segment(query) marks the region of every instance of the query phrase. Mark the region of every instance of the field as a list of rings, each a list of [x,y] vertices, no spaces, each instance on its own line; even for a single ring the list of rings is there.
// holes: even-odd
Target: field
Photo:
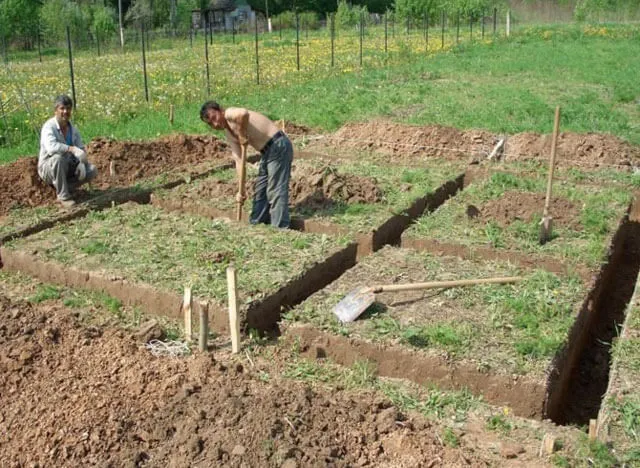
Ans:
[[[602,75],[607,61],[638,50],[638,31],[632,26],[577,26],[524,30],[510,38],[452,46],[418,61],[419,41],[404,59],[400,44],[387,62],[377,45],[363,68],[277,70],[266,70],[261,89],[247,83],[223,94],[290,120],[284,125],[297,147],[289,193],[293,230],[247,224],[250,200],[245,203],[242,224],[234,221],[237,180],[224,142],[215,136],[188,135],[202,130],[194,100],[203,98],[199,72],[191,77],[201,94],[163,97],[157,84],[150,107],[125,97],[118,117],[79,115],[101,177],[81,192],[77,208],[64,212],[54,204],[55,194],[37,180],[34,157],[18,158],[30,137],[2,154],[0,220],[0,465],[74,466],[100,464],[148,466],[634,466],[640,463],[637,330],[640,259],[640,207],[636,199],[640,163],[635,62]],[[519,283],[383,293],[352,324],[338,321],[332,309],[351,290],[366,285],[519,276]],[[537,240],[546,184],[552,111],[557,102],[564,107],[552,201],[553,237],[543,246]],[[207,312],[210,328],[205,352],[184,337],[182,304],[184,287],[192,287],[194,317]],[[234,355],[230,344],[226,268],[232,264],[237,270],[242,349]],[[179,71],[176,48],[151,51]],[[251,196],[258,157],[250,154],[247,190]],[[163,107],[170,102],[177,104],[176,124],[168,125]],[[11,65],[31,78],[36,64],[26,61]],[[564,69],[555,72],[538,61],[539,51]],[[497,160],[487,160],[498,141],[506,140]],[[309,51],[322,48],[323,40],[310,34]],[[538,86],[542,75],[550,77],[546,89]],[[221,73],[216,82],[234,79]]]

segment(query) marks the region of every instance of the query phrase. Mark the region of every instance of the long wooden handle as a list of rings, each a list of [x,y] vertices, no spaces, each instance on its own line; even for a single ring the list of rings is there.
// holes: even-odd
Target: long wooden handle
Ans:
[[[547,186],[545,202],[543,213],[544,218],[548,217],[549,213],[549,209],[552,190],[553,177],[555,164],[556,153],[558,136],[559,132],[560,114],[560,108],[561,107],[557,106],[555,111],[554,126],[552,140],[552,144],[550,160]]]
[[[246,162],[247,144],[241,144],[241,162],[239,182],[238,193],[240,200],[237,201],[237,210],[236,217],[237,221],[242,221],[242,214],[245,197],[246,171]]]
[[[475,285],[488,284],[502,284],[515,283],[523,280],[523,277],[497,277],[495,278],[475,279],[463,280],[441,281],[408,284],[388,285],[379,285],[371,288],[374,293],[398,291],[419,290],[441,288],[446,288]]]

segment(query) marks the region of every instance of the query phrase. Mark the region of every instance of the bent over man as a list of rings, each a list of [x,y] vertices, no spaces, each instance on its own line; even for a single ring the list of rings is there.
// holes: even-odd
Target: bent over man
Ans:
[[[281,228],[288,228],[290,223],[289,210],[289,184],[293,154],[293,147],[288,137],[272,121],[262,114],[242,108],[222,108],[216,101],[209,101],[202,104],[199,117],[213,129],[224,130],[232,151],[232,156],[236,163],[236,169],[240,174],[241,156],[241,145],[249,144],[261,153],[261,158],[258,176],[255,182],[254,196],[250,221],[252,224],[265,223]]]
[[[73,104],[71,98],[65,95],[59,95],[54,102],[54,116],[45,122],[41,130],[40,149],[38,163],[38,174],[43,181],[56,189],[58,201],[65,207],[72,207],[75,203],[71,192],[82,184],[91,180],[98,174],[94,165],[88,163],[86,152],[79,132],[71,123],[72,108]]]

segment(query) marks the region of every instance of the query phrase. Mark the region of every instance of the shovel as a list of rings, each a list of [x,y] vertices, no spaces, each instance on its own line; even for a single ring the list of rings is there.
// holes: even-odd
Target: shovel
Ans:
[[[539,241],[540,245],[543,245],[551,239],[552,229],[552,218],[549,213],[549,209],[551,198],[552,187],[554,170],[560,118],[560,107],[557,105],[555,112],[554,126],[552,140],[551,154],[550,158],[548,179],[545,202],[542,219],[540,223]]]
[[[246,173],[246,162],[247,144],[241,144],[241,162],[239,182],[238,192],[239,198],[236,202],[237,204],[236,220],[241,222],[242,218],[242,214],[245,197]]]
[[[444,281],[390,285],[381,285],[369,287],[359,287],[349,293],[334,307],[333,311],[342,323],[352,322],[375,301],[375,293],[433,289],[440,288],[446,288],[466,286],[486,284],[503,284],[519,282],[524,278],[521,277],[499,277],[495,278],[477,279]]]

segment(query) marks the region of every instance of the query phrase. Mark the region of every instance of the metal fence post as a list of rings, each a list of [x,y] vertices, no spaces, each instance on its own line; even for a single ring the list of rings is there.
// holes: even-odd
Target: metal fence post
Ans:
[[[300,69],[300,63],[299,42],[299,15],[297,11],[296,12],[296,55],[297,71],[301,70]]]
[[[148,86],[147,75],[146,64],[145,41],[145,31],[144,24],[145,23],[141,22],[141,38],[142,54],[143,68],[144,82],[145,98],[148,104],[149,100]]]
[[[330,24],[331,46],[331,67],[334,67],[334,50],[335,44],[334,46],[335,36],[335,13],[332,13],[330,17]]]
[[[66,29],[67,40],[68,52],[70,72],[71,85],[72,89],[73,107],[75,110],[77,107],[76,96],[73,64],[72,49],[71,45],[70,32],[69,26],[67,26]]]
[[[441,48],[444,48],[445,40],[445,12],[446,11],[442,10],[441,15]]]
[[[208,35],[208,31],[206,30],[207,26],[207,22],[205,19],[205,32],[203,36],[204,37],[205,51],[205,60],[206,76],[207,92],[207,96],[210,96],[210,79],[209,64],[208,41],[209,40]]]
[[[384,34],[385,32],[384,39],[385,53],[389,52],[388,51],[388,30],[387,17],[387,13],[385,13],[384,18]]]
[[[260,84],[259,71],[259,51],[258,46],[259,48],[258,41],[258,22],[256,17],[255,24],[255,44],[256,66],[256,84],[258,85]]]

